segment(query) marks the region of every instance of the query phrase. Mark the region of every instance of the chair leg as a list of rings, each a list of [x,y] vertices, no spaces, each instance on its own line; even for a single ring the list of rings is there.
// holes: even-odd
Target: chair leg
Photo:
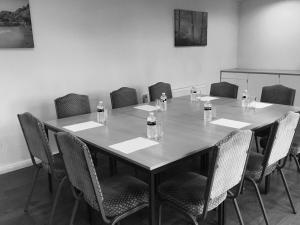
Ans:
[[[256,194],[259,201],[260,206],[263,213],[264,219],[266,224],[269,225],[269,221],[267,216],[265,208],[261,197],[259,189],[256,183],[253,179],[247,178],[247,180],[251,182],[255,188]]]
[[[231,199],[233,200],[233,203],[237,214],[240,225],[244,225],[244,223],[240,210],[238,203],[236,198]]]
[[[79,198],[77,199],[76,199],[72,212],[71,218],[70,221],[70,225],[73,225],[74,223],[75,218],[77,211],[80,200]]]
[[[225,202],[224,202],[220,204],[218,208],[218,225],[225,225]]]
[[[292,199],[288,186],[288,185],[285,178],[284,174],[280,168],[279,170],[280,174],[285,187],[285,189],[287,193],[290,203],[291,206],[294,214],[296,214],[296,212]]]
[[[61,190],[66,179],[66,177],[64,177],[60,182],[58,188],[56,192],[54,201],[52,206],[49,222],[49,223],[47,224],[52,225],[55,212],[58,201],[61,191]]]
[[[36,184],[37,179],[39,174],[39,172],[41,168],[39,167],[38,167],[35,172],[33,178],[33,180],[30,192],[29,193],[25,206],[24,211],[25,212],[27,213],[28,211],[28,209],[31,199],[34,189],[34,188]]]
[[[258,150],[260,150],[258,142],[258,138],[255,134],[255,141],[257,153],[261,152]]]
[[[296,155],[292,154],[289,155],[294,159],[294,160],[297,166],[298,172],[300,172],[300,165],[299,160]]]
[[[265,187],[264,194],[268,194],[270,190],[271,175],[272,174],[270,174],[266,176],[265,179]]]
[[[158,221],[158,225],[161,225],[162,209],[162,204],[160,204],[159,209]]]
[[[51,173],[48,173],[48,185],[49,191],[52,195],[53,191],[53,188],[52,177]]]

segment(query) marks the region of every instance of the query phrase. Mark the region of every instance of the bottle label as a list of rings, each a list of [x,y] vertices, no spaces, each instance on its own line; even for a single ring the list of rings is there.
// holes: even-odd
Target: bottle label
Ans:
[[[101,109],[97,108],[97,112],[104,112],[104,109]]]
[[[211,110],[213,109],[210,107],[204,107],[205,112],[206,111]]]
[[[242,95],[242,99],[246,99],[246,98],[245,94],[243,97]]]
[[[155,121],[153,122],[147,121],[147,125],[149,126],[153,126],[157,124],[156,123]]]

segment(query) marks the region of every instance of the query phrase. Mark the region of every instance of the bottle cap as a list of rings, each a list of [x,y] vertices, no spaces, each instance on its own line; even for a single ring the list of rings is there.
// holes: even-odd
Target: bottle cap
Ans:
[[[152,115],[150,116],[154,115],[154,112],[150,112],[149,115]]]

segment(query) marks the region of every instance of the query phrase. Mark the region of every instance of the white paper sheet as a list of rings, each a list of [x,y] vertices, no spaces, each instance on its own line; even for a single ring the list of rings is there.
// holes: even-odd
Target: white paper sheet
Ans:
[[[139,106],[133,107],[140,110],[148,111],[149,112],[157,110],[157,107],[149,105],[143,105]]]
[[[122,142],[109,146],[111,148],[122,152],[126,154],[129,154],[136,151],[143,149],[159,144],[158,142],[147,139],[145,138],[140,137],[136,138]]]
[[[71,125],[65,126],[62,128],[69,130],[73,132],[75,132],[84,130],[94,128],[103,126],[104,125],[93,121],[89,121],[87,122],[79,123]]]
[[[211,124],[223,126],[239,129],[243,128],[252,124],[244,122],[243,122],[232,120],[221,118],[223,119],[220,119],[210,122]]]
[[[251,105],[257,109],[260,109],[268,107],[272,105],[273,104],[260,102],[251,103],[254,105]]]
[[[198,100],[203,101],[210,101],[214,100],[219,99],[218,97],[206,96],[202,97],[197,97]]]

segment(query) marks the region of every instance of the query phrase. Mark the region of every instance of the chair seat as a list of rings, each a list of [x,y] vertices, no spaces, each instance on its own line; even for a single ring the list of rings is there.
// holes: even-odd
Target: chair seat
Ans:
[[[118,176],[103,180],[101,183],[101,186],[104,198],[103,203],[104,210],[107,217],[115,217],[144,204],[148,204],[149,198],[148,185],[142,181],[130,176]]]
[[[180,175],[172,179],[167,181],[160,185],[158,191],[161,199],[169,201],[186,212],[186,213],[191,214],[196,217],[202,214],[204,206],[205,201],[204,196],[205,198],[205,193],[207,178],[198,174],[192,172],[188,172]],[[218,197],[213,199],[209,201],[208,207],[208,211],[209,211],[215,208],[225,200],[227,196],[227,192]]]
[[[257,153],[252,151],[249,156],[247,167],[245,175],[247,177],[256,180],[260,179],[261,176],[263,171],[263,161],[265,156],[263,154]],[[272,165],[267,167],[264,175],[267,175],[273,172],[276,168],[276,164]]]
[[[57,154],[53,156],[54,164],[54,171],[56,175],[56,176],[59,180],[66,176],[64,162],[60,154]]]
[[[260,141],[260,145],[264,150],[266,148],[268,140],[268,136],[265,136],[261,138]]]
[[[300,154],[300,144],[298,143],[293,143],[291,147],[292,149],[292,153],[296,155]]]
[[[60,180],[66,176],[64,164],[64,162],[60,154],[56,154],[54,155],[53,156],[53,166],[54,178]],[[49,173],[52,173],[50,168],[48,164],[44,164],[42,163],[43,168]]]

